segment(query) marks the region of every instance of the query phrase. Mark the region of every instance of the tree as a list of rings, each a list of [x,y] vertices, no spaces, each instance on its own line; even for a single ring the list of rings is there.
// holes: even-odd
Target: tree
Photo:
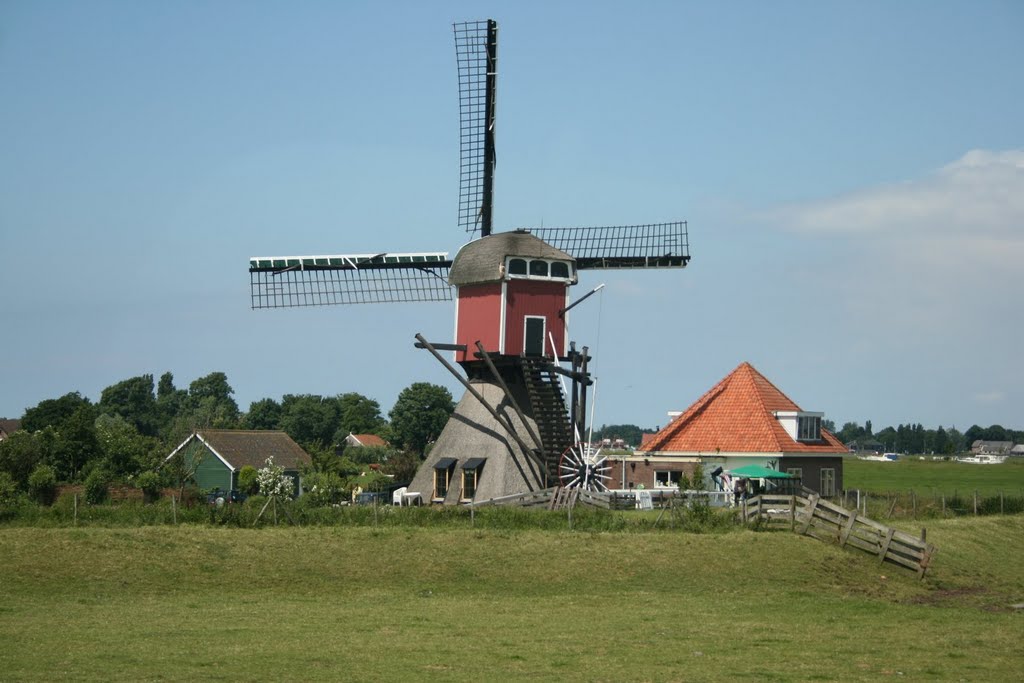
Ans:
[[[96,435],[107,471],[116,478],[134,475],[144,469],[155,467],[159,461],[159,442],[154,438],[142,435],[133,425],[120,416],[104,414],[95,420]]]
[[[350,433],[361,434],[377,434],[386,424],[380,410],[380,406],[378,402],[358,393],[350,392],[338,396],[337,400],[340,416],[340,424],[338,432],[344,431],[344,437]]]
[[[243,421],[244,426],[249,429],[260,430],[278,430],[283,411],[281,404],[270,398],[265,398],[251,403],[250,408]]]
[[[92,409],[92,405],[88,398],[84,398],[77,392],[71,392],[57,399],[50,399],[42,401],[35,407],[27,409],[22,419],[22,427],[25,431],[34,432],[41,430],[48,426],[58,427],[62,423],[67,420],[80,408],[87,408]]]
[[[43,462],[45,454],[41,444],[43,440],[37,435],[24,430],[19,430],[10,435],[7,439],[0,441],[0,472],[5,473],[9,476],[14,485],[21,489],[26,489],[31,473]]]
[[[623,439],[628,445],[638,446],[641,442],[643,433],[652,433],[652,430],[647,429],[643,429],[636,425],[632,424],[621,424],[619,425],[602,425],[600,429],[595,429],[593,433],[593,440],[598,441],[602,439]],[[585,440],[587,435],[582,435]]]
[[[147,374],[122,381],[103,389],[98,411],[113,416],[120,416],[134,427],[139,433],[154,437],[158,432],[160,422],[154,390],[153,376]]]
[[[282,415],[279,426],[303,447],[315,444],[331,445],[334,434],[337,430],[340,418],[337,402],[333,399],[325,399],[318,395],[284,395],[282,403]]]
[[[95,418],[93,406],[83,404],[69,417],[56,427],[50,457],[59,477],[63,481],[76,481],[80,476],[87,465],[99,459],[102,454],[94,426]]]
[[[156,403],[162,436],[168,436],[167,431],[183,408],[188,396],[188,391],[181,389],[176,389],[174,383],[172,372],[166,372],[160,377],[156,392]]]
[[[420,457],[415,453],[407,451],[402,451],[397,453],[392,454],[382,466],[382,471],[387,474],[393,475],[395,482],[409,482],[413,479],[420,464]]]
[[[400,393],[390,414],[392,432],[401,444],[418,454],[422,454],[427,444],[437,438],[454,410],[454,405],[451,394],[445,387],[423,382],[412,384]]]
[[[225,372],[213,372],[208,375],[195,380],[190,384],[187,401],[187,406],[191,414],[193,429],[205,427],[220,428],[232,428],[237,425],[239,418],[239,410],[237,404],[231,396],[234,392],[228,383]]]

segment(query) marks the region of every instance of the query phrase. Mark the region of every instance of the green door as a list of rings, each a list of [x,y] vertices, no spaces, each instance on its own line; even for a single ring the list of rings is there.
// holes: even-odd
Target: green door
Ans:
[[[527,316],[525,319],[525,331],[524,354],[530,356],[538,356],[543,355],[545,326],[545,318],[539,317]]]

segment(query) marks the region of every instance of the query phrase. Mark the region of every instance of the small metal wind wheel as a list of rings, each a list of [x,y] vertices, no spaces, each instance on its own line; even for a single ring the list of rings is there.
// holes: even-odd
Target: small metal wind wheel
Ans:
[[[600,455],[600,448],[595,449],[587,444],[578,443],[564,452],[559,463],[559,475],[560,485],[566,488],[576,488],[596,492],[603,492],[608,490],[607,482],[611,479],[609,474],[610,466],[606,464],[606,458]]]

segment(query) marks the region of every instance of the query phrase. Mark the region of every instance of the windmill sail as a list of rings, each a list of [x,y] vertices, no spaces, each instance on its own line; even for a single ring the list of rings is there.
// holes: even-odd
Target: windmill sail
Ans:
[[[648,268],[686,267],[690,259],[687,226],[685,221],[676,222],[628,226],[555,228],[536,228],[529,231],[552,246],[573,256],[577,260],[577,269]]]
[[[424,252],[282,257],[254,257],[250,259],[251,305],[253,309],[372,303],[390,303],[452,300],[451,287],[446,283],[451,261],[445,252]]]
[[[496,162],[494,140],[497,63],[497,24],[494,20],[454,23],[459,82],[460,136],[460,174],[459,225],[471,233],[479,230],[482,237],[489,236],[492,228],[493,198],[493,173]]]

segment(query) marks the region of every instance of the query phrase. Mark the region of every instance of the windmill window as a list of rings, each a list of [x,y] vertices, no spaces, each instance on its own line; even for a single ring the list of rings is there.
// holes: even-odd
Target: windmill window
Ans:
[[[511,259],[509,262],[509,267],[508,271],[510,275],[527,275],[527,262],[523,259]]]
[[[548,262],[540,260],[532,260],[529,264],[529,274],[532,276],[548,277],[549,273],[549,266]]]
[[[569,265],[564,262],[553,262],[551,265],[551,277],[569,279]]]
[[[471,458],[462,465],[462,490],[460,498],[463,502],[471,500],[475,497],[480,477],[485,460],[484,458]]]
[[[452,471],[457,459],[453,458],[440,458],[434,466],[434,490],[432,500],[437,501],[443,501],[447,495],[451,480]]]

